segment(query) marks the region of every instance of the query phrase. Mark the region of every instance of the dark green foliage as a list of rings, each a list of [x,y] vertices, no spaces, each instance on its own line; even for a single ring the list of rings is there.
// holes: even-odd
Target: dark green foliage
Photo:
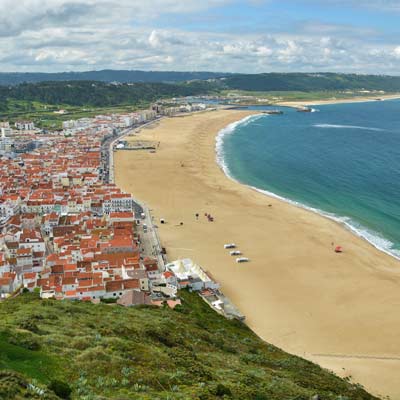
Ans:
[[[117,303],[117,300],[119,299],[111,298],[104,298],[106,299],[101,299],[101,302],[107,304],[113,304]]]
[[[70,82],[45,82],[33,84],[24,83],[17,86],[0,86],[0,104],[5,104],[9,99],[43,103],[54,105],[89,106],[98,107],[102,107],[128,104],[132,105],[147,104],[161,98],[167,98],[181,96],[195,95],[207,93],[213,89],[212,85],[201,81],[197,82],[176,84],[158,83],[144,83],[122,84],[118,85],[100,82],[88,81],[72,81]],[[29,112],[26,103],[24,112]]]
[[[78,302],[58,301],[41,301],[36,294],[27,293],[0,304],[0,369],[15,370],[25,375],[17,378],[28,384],[34,378],[41,387],[47,387],[53,398],[67,398],[71,389],[70,399],[195,399],[213,400],[220,399],[235,399],[284,400],[301,399],[310,400],[317,392],[322,400],[337,400],[342,397],[351,400],[371,400],[375,399],[361,388],[339,378],[312,363],[286,353],[260,340],[247,326],[240,322],[227,320],[210,309],[195,293],[181,292],[183,303],[179,312],[165,308],[152,307],[128,308],[105,304],[96,305]],[[29,349],[34,342],[38,350]]]
[[[119,82],[123,83],[142,82],[179,82],[193,80],[203,80],[215,78],[228,75],[228,74],[208,72],[185,72],[163,71],[149,71],[104,70],[100,71],[74,72],[52,73],[0,73],[0,85],[13,85],[30,82],[31,83],[49,81],[88,81]]]
[[[65,382],[57,380],[53,380],[48,387],[51,390],[58,396],[62,399],[69,400],[71,395],[72,391],[72,390],[69,385]]]
[[[39,329],[38,326],[34,320],[29,318],[23,318],[19,323],[19,327],[24,330],[27,330],[33,333],[39,333]]]
[[[219,383],[216,388],[215,393],[215,395],[219,397],[228,396],[230,397],[231,395],[232,394],[230,389],[221,383]]]
[[[203,72],[143,71],[128,71],[104,70],[98,71],[59,73],[0,73],[0,85],[18,85],[26,83],[55,82],[65,82],[94,81],[107,83],[116,82],[123,83],[190,82],[193,87],[197,85],[203,86],[206,80],[210,80],[214,89],[224,88],[254,91],[312,91],[357,89],[384,90],[390,92],[400,91],[400,77],[392,76],[330,73],[274,73],[252,74],[238,74]],[[0,101],[0,112],[4,105]]]
[[[369,75],[349,74],[327,73],[266,73],[264,74],[234,74],[224,79],[223,83],[226,88],[231,89],[254,91],[303,91],[307,92],[316,91],[328,91],[365,89],[370,90],[382,90],[390,92],[400,91],[400,76]]]

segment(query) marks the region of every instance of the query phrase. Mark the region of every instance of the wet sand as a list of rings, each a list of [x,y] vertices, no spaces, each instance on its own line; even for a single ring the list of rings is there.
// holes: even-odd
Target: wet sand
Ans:
[[[350,376],[373,393],[400,398],[400,266],[400,262],[379,251],[335,222],[313,213],[259,193],[226,177],[215,161],[215,135],[230,123],[251,114],[250,111],[217,111],[185,117],[164,119],[157,127],[142,130],[137,138],[161,142],[156,154],[145,151],[120,151],[115,154],[117,184],[150,207],[156,218],[166,218],[167,225],[158,224],[160,236],[171,260],[189,256],[210,272],[222,285],[223,290],[246,317],[247,324],[264,339],[288,351],[312,360],[342,376]],[[251,261],[247,264],[237,264],[222,245],[233,241]],[[334,253],[332,243],[343,245],[344,253]],[[215,217],[215,222],[208,222],[204,215],[207,211]],[[196,220],[195,213],[200,213],[200,219]]]

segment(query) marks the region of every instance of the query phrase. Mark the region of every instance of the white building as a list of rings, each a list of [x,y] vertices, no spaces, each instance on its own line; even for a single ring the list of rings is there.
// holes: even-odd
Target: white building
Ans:
[[[113,212],[133,212],[134,204],[133,197],[129,194],[121,193],[117,193],[106,197],[103,202],[103,214],[109,214]]]
[[[35,125],[34,124],[32,121],[17,121],[15,124],[16,129],[21,130],[33,130],[35,129]]]
[[[0,128],[1,134],[1,138],[4,139],[7,137],[8,137],[12,136],[13,132],[13,130],[11,128],[7,127],[2,127]]]
[[[166,269],[172,272],[176,276],[178,283],[178,287],[183,288],[188,287],[194,290],[198,291],[209,288],[212,289],[218,289],[220,285],[212,280],[208,274],[199,266],[190,259],[182,259],[170,263],[166,265]]]
[[[7,200],[6,201],[0,204],[0,219],[7,219],[19,213],[20,207],[19,202],[15,201]]]

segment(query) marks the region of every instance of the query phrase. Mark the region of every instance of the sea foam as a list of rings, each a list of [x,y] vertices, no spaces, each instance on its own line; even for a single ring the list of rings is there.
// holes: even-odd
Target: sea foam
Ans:
[[[318,128],[338,129],[356,129],[365,130],[381,132],[386,130],[383,129],[370,127],[357,126],[353,125],[344,125],[326,124],[316,124],[312,126]]]
[[[231,179],[237,181],[232,177],[227,164],[226,166],[223,144],[225,136],[232,134],[238,126],[245,127],[250,123],[255,121],[263,117],[267,117],[267,114],[257,114],[251,115],[246,117],[241,120],[232,123],[228,125],[224,128],[220,130],[216,138],[216,156],[218,164],[227,176]]]
[[[308,211],[316,213],[321,216],[334,221],[345,227],[357,236],[365,240],[379,250],[399,260],[400,260],[400,250],[394,248],[394,243],[384,237],[378,233],[367,228],[347,216],[341,216],[331,213],[322,210],[279,195],[272,192],[249,185],[239,181],[232,174],[227,164],[223,147],[225,137],[234,133],[237,128],[246,126],[258,119],[267,116],[264,114],[256,114],[230,124],[224,128],[220,130],[216,138],[216,159],[218,164],[228,178],[236,182],[252,189],[269,197],[272,197]],[[320,124],[320,127],[350,128],[348,126],[338,125]],[[367,128],[355,126],[349,126],[358,129],[383,130],[376,128]]]

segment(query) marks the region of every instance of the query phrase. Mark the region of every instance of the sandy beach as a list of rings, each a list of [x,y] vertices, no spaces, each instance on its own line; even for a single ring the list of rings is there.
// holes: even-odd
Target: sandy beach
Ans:
[[[400,98],[400,94],[385,94],[387,95],[365,96],[355,97],[344,99],[338,99],[334,98],[325,100],[311,101],[285,101],[276,103],[276,105],[291,107],[299,108],[300,107],[321,105],[336,104],[354,103],[365,102],[369,102],[380,101],[376,99],[385,100],[392,100]]]
[[[249,111],[227,110],[209,112],[191,116],[165,119],[155,126],[141,131],[138,136],[127,140],[147,140],[161,143],[155,154],[145,151],[119,151],[115,153],[116,183],[151,208],[155,218],[166,218],[167,224],[159,226],[159,234],[171,260],[184,257],[190,257],[209,271],[222,285],[223,290],[246,317],[247,324],[263,339],[290,352],[314,361],[342,376],[350,376],[374,394],[389,395],[394,399],[400,399],[400,316],[400,262],[379,251],[335,222],[313,213],[259,193],[226,177],[216,162],[215,137],[222,128],[251,114]],[[222,245],[234,241],[251,261],[247,264],[236,264]],[[334,253],[332,243],[343,245],[344,253]],[[207,211],[214,216],[215,222],[208,222],[204,215]],[[195,217],[196,212],[200,214],[199,221]]]

